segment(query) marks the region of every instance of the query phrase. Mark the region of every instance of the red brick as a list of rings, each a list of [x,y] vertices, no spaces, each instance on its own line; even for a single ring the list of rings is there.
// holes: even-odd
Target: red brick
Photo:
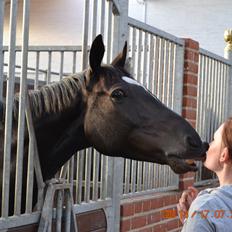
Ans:
[[[197,75],[196,74],[192,74],[187,72],[184,74],[184,84],[186,84],[189,83],[187,84],[197,85],[198,79]]]
[[[167,231],[172,230],[178,228],[178,223],[179,219],[175,219],[170,221],[167,223]]]
[[[127,204],[121,205],[121,216],[123,217],[130,216],[134,215],[134,205],[133,203],[129,203]]]
[[[162,219],[160,211],[147,215],[147,223],[149,224],[153,224],[160,221]]]
[[[183,99],[183,106],[195,108],[197,108],[197,100],[193,98],[186,96],[184,96]]]
[[[191,72],[197,74],[198,72],[198,64],[190,61],[186,61],[185,59],[184,66],[184,72]]]
[[[189,48],[197,50],[199,50],[199,43],[198,42],[188,38],[186,38],[185,41],[185,48]]]
[[[182,111],[182,116],[187,119],[194,120],[196,120],[196,110],[192,109],[188,109],[184,108]]]
[[[145,200],[147,201],[143,201],[143,205],[142,208],[143,212],[149,211],[151,208],[151,201],[149,200]]]
[[[191,96],[196,97],[197,95],[197,87],[196,86],[184,85],[183,90],[183,95],[186,96]]]
[[[131,221],[131,229],[133,229],[140,228],[145,226],[147,222],[147,216],[139,216],[141,217],[132,218]]]
[[[163,206],[163,203],[161,198],[155,198],[157,199],[152,199],[151,202],[151,209],[155,209],[159,208]]]
[[[160,232],[160,228],[161,228],[160,224],[156,225],[155,224],[152,228],[152,232]]]
[[[184,59],[189,60],[193,60],[194,62],[194,54],[195,52],[191,50],[186,49],[185,51],[184,58]]]
[[[127,219],[129,220],[121,220],[120,223],[120,232],[125,232],[130,230],[131,228],[131,219]]]
[[[152,232],[152,230],[153,232],[152,227],[147,228],[142,229],[138,230],[141,232]]]
[[[141,202],[135,202],[134,205],[135,209],[134,207],[135,213],[135,214],[138,213],[142,212],[142,207],[143,203]]]
[[[194,62],[198,63],[199,61],[199,52],[195,52],[194,55]]]

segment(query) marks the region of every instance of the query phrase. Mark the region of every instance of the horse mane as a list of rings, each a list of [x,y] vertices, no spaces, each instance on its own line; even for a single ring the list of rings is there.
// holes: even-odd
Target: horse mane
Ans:
[[[78,95],[80,95],[81,83],[81,78],[83,75],[83,73],[79,73],[71,76],[66,77],[60,81],[53,83],[49,85],[42,86],[39,90],[29,90],[29,100],[33,119],[35,120],[49,114],[56,114],[61,112],[70,107],[75,102],[78,100]],[[17,93],[15,96],[14,108],[13,111],[14,118],[17,122],[18,114],[18,110],[19,96]]]

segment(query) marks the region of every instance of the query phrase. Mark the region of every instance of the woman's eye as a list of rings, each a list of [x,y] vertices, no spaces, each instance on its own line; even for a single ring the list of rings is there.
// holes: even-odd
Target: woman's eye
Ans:
[[[125,97],[126,97],[126,95],[124,91],[120,89],[116,89],[118,90],[114,90],[111,94],[111,98],[114,100],[120,101],[121,100]]]

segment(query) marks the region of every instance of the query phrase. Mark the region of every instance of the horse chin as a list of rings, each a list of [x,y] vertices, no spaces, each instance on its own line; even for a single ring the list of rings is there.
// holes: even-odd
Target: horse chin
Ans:
[[[191,161],[190,163],[190,160],[186,160],[176,157],[171,157],[169,158],[168,159],[168,164],[171,168],[176,174],[183,174],[187,172],[194,172],[198,171],[198,167],[196,166],[195,162]]]

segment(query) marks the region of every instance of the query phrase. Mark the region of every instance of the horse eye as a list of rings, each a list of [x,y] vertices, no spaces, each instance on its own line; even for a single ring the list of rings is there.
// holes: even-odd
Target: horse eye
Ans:
[[[119,89],[114,90],[111,94],[111,98],[115,100],[120,100],[125,97],[126,97],[126,95],[123,90]]]

